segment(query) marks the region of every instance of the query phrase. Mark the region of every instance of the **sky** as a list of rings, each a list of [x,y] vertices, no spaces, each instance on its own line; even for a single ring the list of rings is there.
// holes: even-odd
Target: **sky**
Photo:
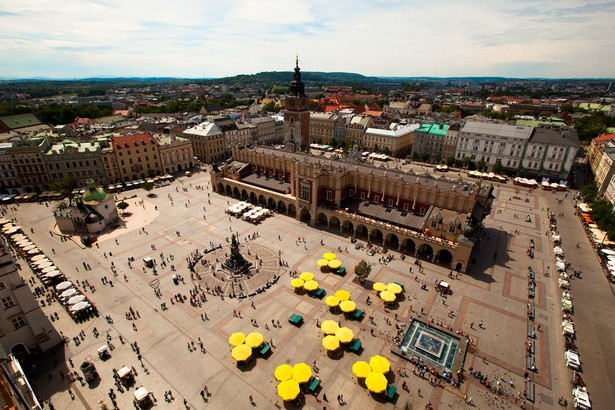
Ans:
[[[615,77],[615,1],[531,0],[220,0],[0,0],[0,78],[79,78],[100,76],[212,78],[269,71],[291,71],[298,53],[302,71],[353,72],[371,76],[483,76],[569,78],[582,77]]]

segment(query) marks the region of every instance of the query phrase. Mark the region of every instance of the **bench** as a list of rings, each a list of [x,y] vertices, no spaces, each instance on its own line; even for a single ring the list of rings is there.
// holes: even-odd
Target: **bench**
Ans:
[[[398,282],[392,282],[398,285],[402,288],[402,292],[405,292],[405,288],[404,285]]]
[[[341,276],[345,276],[346,272],[346,268],[345,267],[341,267],[341,268],[335,271],[332,272],[335,274]]]
[[[264,357],[268,355],[271,351],[271,346],[269,343],[265,343],[260,349],[259,352],[258,352],[261,357]]]
[[[535,402],[535,384],[531,381],[526,381],[525,388],[525,396],[527,400],[531,402]]]
[[[292,314],[289,319],[289,322],[294,325],[298,327],[302,324],[303,320],[303,317],[300,315],[296,314]]]
[[[324,297],[325,293],[326,293],[324,289],[320,288],[310,294],[310,297],[316,299],[316,298],[321,299]]]
[[[306,389],[307,392],[311,394],[315,394],[316,390],[320,385],[320,379],[316,377],[313,377],[310,382]]]
[[[388,385],[386,391],[386,399],[389,401],[393,401],[395,397],[396,393],[396,386],[390,385]]]
[[[362,347],[362,342],[358,339],[354,339],[348,346],[349,350],[354,353],[357,353],[357,355]]]
[[[352,315],[351,318],[356,320],[359,321],[363,318],[364,314],[364,311],[359,309],[357,309],[350,315]]]

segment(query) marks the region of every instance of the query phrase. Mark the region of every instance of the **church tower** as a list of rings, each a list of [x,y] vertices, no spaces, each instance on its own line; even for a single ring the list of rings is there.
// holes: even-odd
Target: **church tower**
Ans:
[[[294,152],[308,152],[310,143],[309,139],[310,121],[310,99],[305,95],[304,84],[301,79],[301,75],[297,56],[294,71],[293,79],[290,83],[290,90],[285,100],[284,121],[284,143],[285,149]]]

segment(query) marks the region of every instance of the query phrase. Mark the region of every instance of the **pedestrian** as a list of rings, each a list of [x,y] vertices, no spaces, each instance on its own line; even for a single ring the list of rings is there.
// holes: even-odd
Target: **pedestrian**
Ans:
[[[137,328],[135,323],[133,323],[132,326],[134,331],[137,331]]]

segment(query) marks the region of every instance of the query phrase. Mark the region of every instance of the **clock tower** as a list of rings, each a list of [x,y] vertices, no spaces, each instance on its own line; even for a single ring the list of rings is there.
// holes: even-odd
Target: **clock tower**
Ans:
[[[309,110],[310,99],[305,95],[304,84],[301,79],[301,75],[297,56],[294,71],[293,79],[290,83],[290,88],[285,100],[284,121],[284,149],[294,152],[309,152],[310,108]]]

